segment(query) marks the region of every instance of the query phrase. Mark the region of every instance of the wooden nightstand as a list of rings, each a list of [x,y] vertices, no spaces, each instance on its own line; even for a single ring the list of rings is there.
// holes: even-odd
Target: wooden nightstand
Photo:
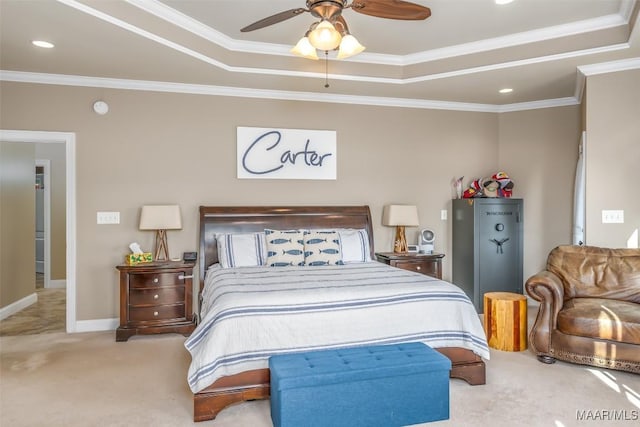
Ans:
[[[399,268],[412,271],[417,272],[437,278],[442,280],[442,259],[445,254],[435,253],[430,254],[410,253],[399,254],[392,252],[375,253],[377,261]]]
[[[180,333],[188,337],[195,327],[192,310],[192,280],[195,263],[187,262],[154,262],[132,266],[119,264],[116,268],[120,271],[120,325],[116,331],[116,341],[127,341],[131,336],[141,334]]]

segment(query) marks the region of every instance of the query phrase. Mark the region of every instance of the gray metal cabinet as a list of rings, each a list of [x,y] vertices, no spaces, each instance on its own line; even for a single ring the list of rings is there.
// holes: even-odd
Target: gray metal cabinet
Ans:
[[[483,312],[483,297],[485,292],[507,292],[522,293],[523,289],[523,200],[506,198],[453,199],[452,231],[453,251],[452,263],[453,270],[452,281],[467,293],[479,314]]]

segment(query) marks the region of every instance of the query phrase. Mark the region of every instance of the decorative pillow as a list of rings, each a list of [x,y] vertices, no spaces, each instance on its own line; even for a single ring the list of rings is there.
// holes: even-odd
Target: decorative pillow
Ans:
[[[266,255],[265,234],[261,232],[255,233],[219,234],[216,235],[219,262],[222,268],[238,267],[257,266],[265,265]]]
[[[340,237],[337,231],[309,231],[304,233],[304,258],[305,265],[311,266],[328,265],[343,265],[340,247]]]
[[[304,266],[304,254],[303,231],[299,230],[277,230],[265,229],[265,235],[267,254],[266,265],[273,267],[284,266]]]
[[[339,229],[338,231],[341,243],[342,260],[345,264],[371,261],[369,241],[368,233],[366,229]]]

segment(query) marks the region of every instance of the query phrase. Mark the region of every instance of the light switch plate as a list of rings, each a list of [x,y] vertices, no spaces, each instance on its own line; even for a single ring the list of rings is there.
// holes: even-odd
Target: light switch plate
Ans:
[[[448,211],[446,209],[442,209],[444,210],[441,210],[441,220],[443,220],[443,221],[448,219]]]
[[[97,212],[97,224],[119,224],[120,222],[120,212]]]
[[[602,210],[602,223],[624,223],[624,211],[622,210]]]

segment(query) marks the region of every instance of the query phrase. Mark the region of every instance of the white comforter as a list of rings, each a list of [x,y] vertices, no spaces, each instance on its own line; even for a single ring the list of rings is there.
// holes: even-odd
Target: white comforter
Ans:
[[[200,324],[184,344],[192,356],[188,379],[192,392],[199,392],[221,377],[268,366],[268,358],[274,354],[351,346],[386,344],[415,341],[423,342],[432,347],[461,347],[469,349],[486,359],[490,356],[483,328],[472,304],[464,292],[452,284],[420,274],[394,268],[378,262],[369,262],[342,266],[300,267],[251,267],[222,269],[217,264],[209,268],[206,278]]]

